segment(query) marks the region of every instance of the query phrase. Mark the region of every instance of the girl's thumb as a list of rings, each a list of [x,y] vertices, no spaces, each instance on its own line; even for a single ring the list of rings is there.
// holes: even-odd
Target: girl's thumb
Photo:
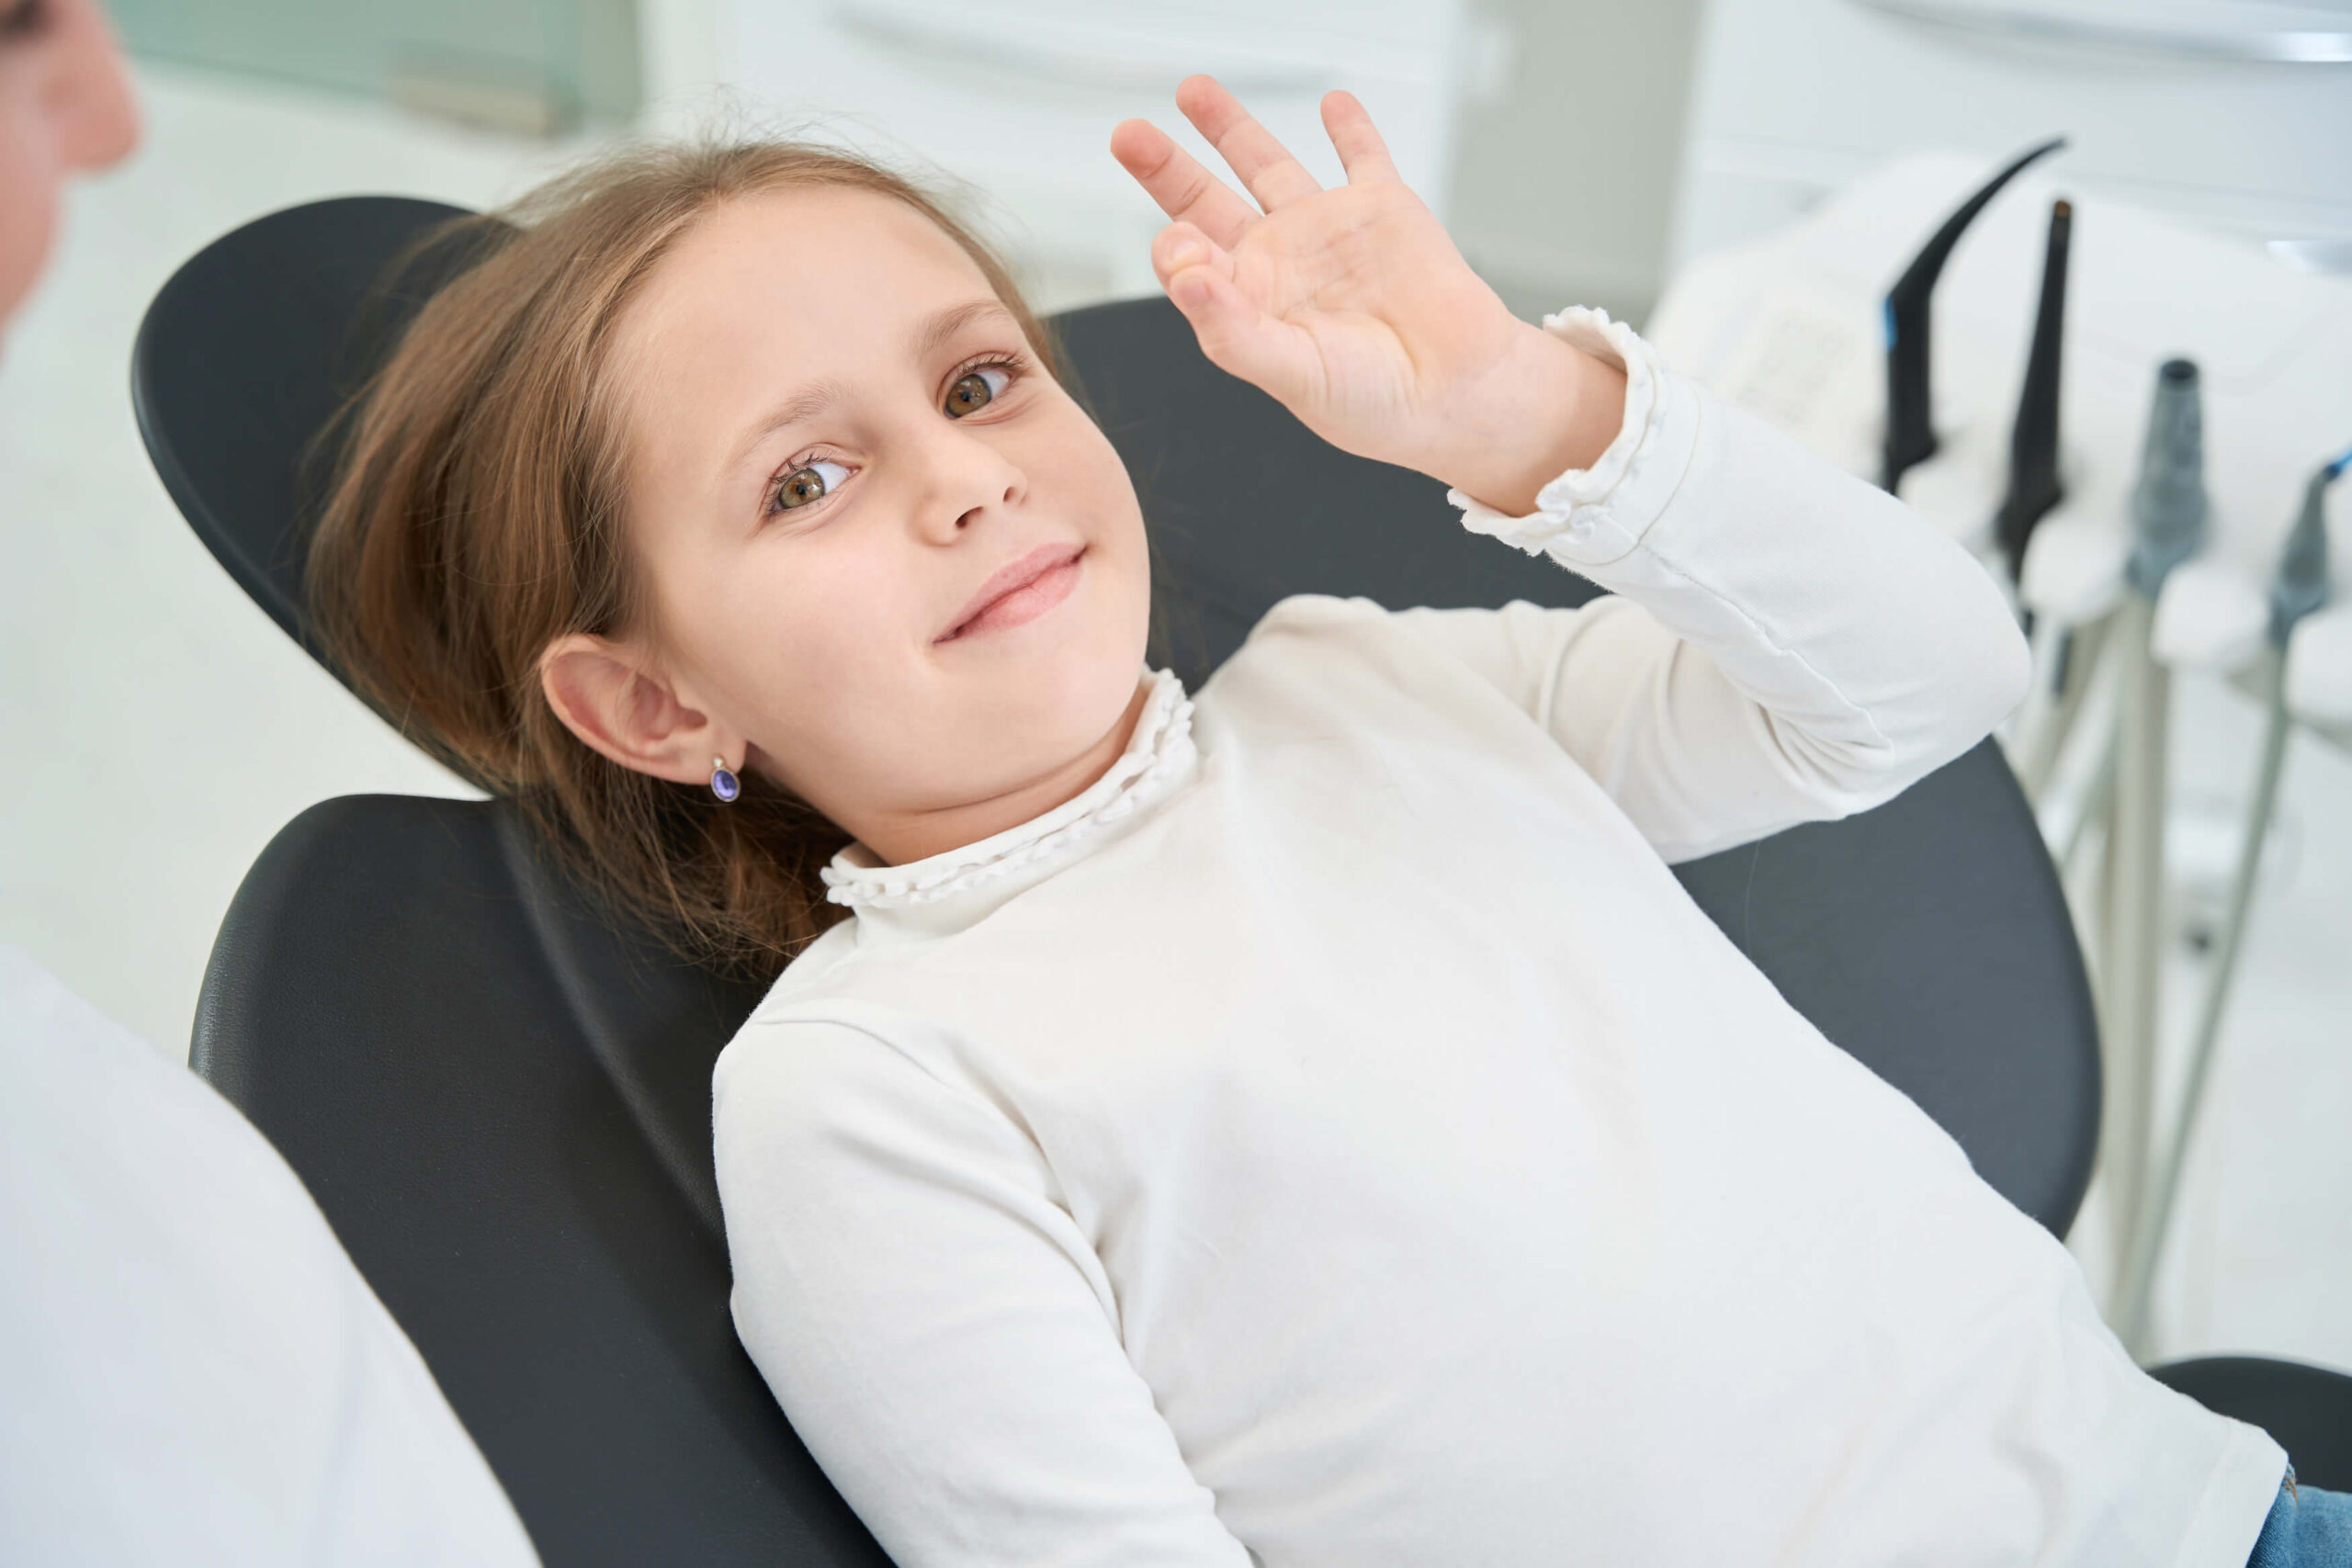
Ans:
[[[1211,264],[1190,265],[1170,276],[1166,287],[1170,298],[1193,328],[1205,356],[1221,369],[1255,384],[1280,399],[1287,393],[1277,336],[1280,324],[1271,321]]]

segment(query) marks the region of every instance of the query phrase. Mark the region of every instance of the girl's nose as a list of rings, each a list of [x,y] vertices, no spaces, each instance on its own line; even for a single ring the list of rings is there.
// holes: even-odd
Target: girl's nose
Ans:
[[[918,531],[931,543],[950,543],[989,513],[1012,507],[1025,495],[1026,479],[1021,468],[987,440],[949,428],[932,436],[928,443],[929,484],[916,508],[914,521]]]

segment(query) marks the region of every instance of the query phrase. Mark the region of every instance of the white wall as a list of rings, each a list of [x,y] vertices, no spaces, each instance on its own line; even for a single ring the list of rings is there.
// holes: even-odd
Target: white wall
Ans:
[[[1426,41],[1433,57],[1454,51],[1463,94],[1443,203],[1464,254],[1523,315],[1589,302],[1638,321],[1662,288],[1700,22],[1702,0],[1469,0],[1464,26]],[[667,130],[690,129],[709,120],[713,85],[739,75],[736,11],[766,4],[788,10],[787,0],[639,0],[650,121]],[[1077,270],[1049,255],[1014,255],[1049,309],[1119,286],[1099,268]],[[1256,13],[1292,27],[1328,5],[1262,0]],[[1001,205],[1018,210],[1023,192],[993,190]],[[1141,106],[1166,123],[1175,118],[1171,105]],[[1214,62],[1170,62],[1172,76]],[[1170,11],[1171,7],[1128,4],[1130,15]],[[1294,148],[1313,162],[1322,148]]]
[[[1521,313],[1530,316],[1573,303],[1595,304],[1638,323],[1663,288],[1702,8],[1701,0],[1480,0],[1479,11],[1502,32],[1503,72],[1493,99],[1468,102],[1457,136],[1452,228],[1465,254]]]

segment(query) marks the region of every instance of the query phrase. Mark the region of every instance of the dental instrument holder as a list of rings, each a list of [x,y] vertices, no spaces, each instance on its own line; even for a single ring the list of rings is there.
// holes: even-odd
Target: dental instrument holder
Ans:
[[[2179,1109],[2124,1258],[2123,1288],[2115,1319],[2119,1336],[2134,1355],[2144,1359],[2150,1336],[2154,1286],[2185,1165],[2207,1089],[2232,984],[2237,969],[2266,840],[2278,797],[2290,722],[2284,679],[2287,652],[2296,624],[2324,607],[2331,596],[2324,513],[2324,491],[2352,461],[2349,453],[2316,470],[2306,483],[2301,506],[2269,585],[2268,649],[2261,679],[2266,711],[2264,734],[2247,820],[2190,1047]]]
[[[1995,533],[2014,582],[2020,578],[2025,550],[2036,525],[2064,498],[2059,469],[2060,396],[2064,307],[2071,244],[2072,205],[2063,198],[2052,204],[2040,301],[2011,441],[2008,488],[1996,518]]]
[[[1883,306],[1887,384],[1882,487],[1895,493],[1905,470],[1934,455],[1938,445],[1933,425],[1929,350],[1931,294],[1952,250],[1977,215],[2007,183],[2029,165],[2066,144],[2063,135],[2025,152],[1996,174],[1949,216],[1889,290]]]
[[[2126,569],[2126,581],[2141,597],[2154,602],[2171,570],[2203,547],[2210,520],[2210,507],[2203,479],[2203,446],[2199,373],[2194,362],[2177,357],[2161,366],[2144,444],[2141,472],[2132,498],[2132,541]]]
[[[2125,569],[2127,587],[2108,641],[2120,675],[2112,796],[2099,908],[2102,956],[2096,976],[2107,1078],[2100,1154],[2115,1252],[2111,1305],[2124,1309],[2132,1288],[2133,1246],[2148,1201],[2165,900],[2165,829],[2167,808],[2168,673],[2150,651],[2154,604],[2168,574],[2203,547],[2211,516],[2205,486],[2199,373],[2194,362],[2174,357],[2159,367],[2131,505],[2132,544]]]

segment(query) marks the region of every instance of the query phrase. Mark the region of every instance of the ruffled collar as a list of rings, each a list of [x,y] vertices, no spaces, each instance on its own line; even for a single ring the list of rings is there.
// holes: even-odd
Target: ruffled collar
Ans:
[[[830,900],[860,912],[897,909],[948,899],[979,888],[998,886],[1019,872],[1041,874],[1110,826],[1169,793],[1195,754],[1190,737],[1193,705],[1172,671],[1150,671],[1151,688],[1125,750],[1100,779],[1065,804],[997,835],[933,856],[899,865],[876,865],[863,844],[852,844],[820,872]]]

